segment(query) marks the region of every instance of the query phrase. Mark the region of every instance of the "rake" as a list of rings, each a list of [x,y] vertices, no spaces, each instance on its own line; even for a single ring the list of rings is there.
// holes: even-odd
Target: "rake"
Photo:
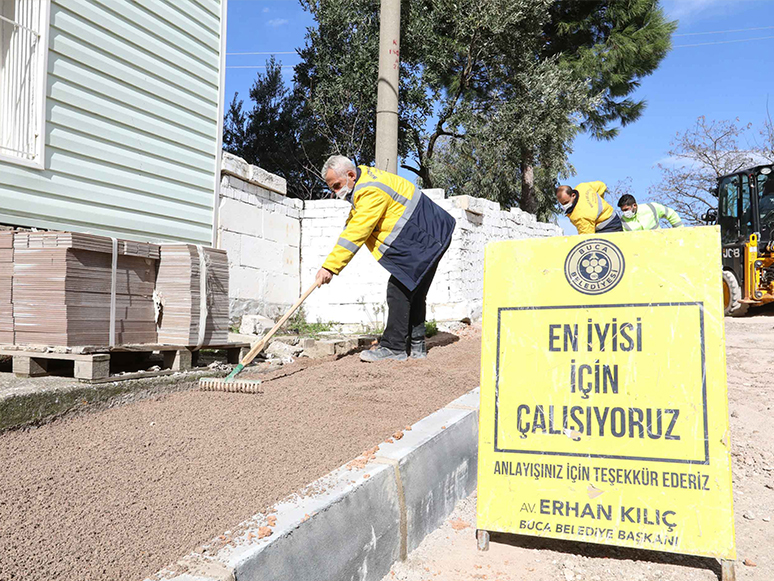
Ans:
[[[240,393],[260,393],[261,380],[239,380],[235,378],[265,347],[271,338],[303,303],[318,285],[315,281],[274,326],[271,330],[258,341],[252,345],[250,351],[243,357],[239,363],[225,379],[217,378],[201,378],[199,382],[200,389],[207,391],[220,391]]]

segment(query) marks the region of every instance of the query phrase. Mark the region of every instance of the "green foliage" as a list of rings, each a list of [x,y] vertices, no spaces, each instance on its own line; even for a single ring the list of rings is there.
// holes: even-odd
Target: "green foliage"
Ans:
[[[340,153],[351,158],[357,163],[369,165],[374,162],[378,66],[380,0],[301,0],[301,4],[313,17],[317,26],[308,29],[305,46],[299,51],[302,61],[295,69],[295,82],[306,98],[317,132],[328,144],[326,154]],[[412,24],[402,27],[400,46],[401,72],[399,84],[399,155],[409,155],[418,129],[422,129],[433,110],[432,90],[423,80],[421,72],[426,54],[426,43],[423,37],[429,23],[423,16],[423,2],[403,1],[401,11],[401,21]]]
[[[438,329],[436,321],[432,320],[425,323],[425,336],[429,338],[434,336],[438,333]]]
[[[676,24],[667,21],[656,0],[404,0],[401,4],[399,153],[405,160],[404,168],[415,173],[422,187],[444,187],[451,194],[481,194],[506,206],[517,205],[544,218],[553,213],[555,180],[574,174],[568,159],[574,137],[583,130],[601,139],[615,138],[619,128],[639,118],[646,103],[629,98],[643,77],[652,73],[667,53]],[[315,173],[329,153],[342,153],[365,165],[374,162],[380,0],[300,0],[317,24],[308,30],[291,91],[282,87],[278,69],[268,68],[251,91],[254,111],[245,113],[235,99],[228,113],[224,141],[231,150],[248,150],[250,160],[291,180],[303,181],[302,198],[322,195],[321,180]],[[276,157],[264,149],[277,147]]]
[[[258,74],[249,94],[252,105],[251,110],[244,110],[244,102],[235,95],[224,117],[223,147],[227,151],[243,158],[248,162],[287,179],[288,196],[304,199],[326,196],[323,183],[318,174],[328,147],[327,142],[316,132],[307,102],[302,91],[296,86],[291,90],[286,87],[282,78],[281,67],[273,57],[267,61],[267,72]]]
[[[565,0],[557,2],[483,2],[495,10],[492,14],[482,6],[469,12],[477,20],[461,23],[473,32],[458,49],[467,45],[468,65],[456,78],[443,78],[449,92],[463,86],[470,89],[461,93],[461,101],[445,120],[450,129],[438,126],[439,139],[449,136],[441,145],[438,157],[430,161],[433,185],[453,192],[482,195],[508,206],[516,205],[545,219],[554,211],[554,189],[557,177],[565,179],[575,172],[567,160],[573,140],[579,131],[587,130],[600,139],[612,138],[618,133],[617,122],[625,125],[638,118],[646,104],[626,98],[638,87],[641,78],[653,72],[666,54],[676,24],[667,21],[657,3],[650,0]],[[486,72],[467,74],[478,69]]]
[[[677,27],[677,22],[668,20],[656,0],[563,0],[552,4],[550,20],[544,28],[544,43],[541,53],[542,58],[557,56],[571,78],[587,83],[589,92],[602,97],[581,125],[597,139],[613,139],[620,129],[610,125],[619,122],[624,126],[636,120],[642,113],[646,104],[644,100],[635,101],[626,97],[640,86],[641,79],[653,73],[671,47],[671,36]]]
[[[294,333],[302,336],[311,337],[315,337],[322,332],[332,331],[337,324],[334,322],[323,322],[319,319],[314,323],[307,323],[306,314],[302,306],[288,320],[282,328],[287,332]]]
[[[573,139],[580,129],[579,124],[573,121],[580,114],[588,113],[597,101],[589,97],[581,83],[568,83],[555,59],[533,65],[510,80],[520,87],[498,101],[489,100],[486,109],[463,108],[457,115],[467,128],[466,139],[445,138],[442,142],[437,156],[432,163],[436,186],[446,189],[449,195],[466,195],[485,196],[508,207],[518,205],[545,220],[553,213],[555,204],[553,194],[557,176],[568,177],[571,171],[567,161]],[[523,206],[522,175],[526,161],[532,168],[535,191],[541,192],[527,209]],[[544,106],[534,107],[534,99]]]

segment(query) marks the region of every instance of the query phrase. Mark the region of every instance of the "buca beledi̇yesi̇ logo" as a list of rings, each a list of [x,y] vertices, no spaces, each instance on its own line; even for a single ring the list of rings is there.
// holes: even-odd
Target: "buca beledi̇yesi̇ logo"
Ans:
[[[596,295],[604,293],[615,287],[624,275],[625,263],[623,254],[617,246],[608,241],[601,239],[589,239],[576,245],[568,254],[565,263],[565,276],[570,285],[578,291],[585,294]]]

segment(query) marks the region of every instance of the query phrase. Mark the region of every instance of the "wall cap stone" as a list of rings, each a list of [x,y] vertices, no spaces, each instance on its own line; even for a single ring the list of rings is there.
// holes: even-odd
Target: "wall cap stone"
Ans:
[[[224,150],[222,157],[221,170],[221,174],[232,175],[245,181],[284,196],[287,195],[287,183],[285,179],[269,172],[257,166],[249,164],[243,159]]]
[[[435,202],[445,199],[445,190],[441,188],[432,188],[430,189],[423,189],[422,192]]]

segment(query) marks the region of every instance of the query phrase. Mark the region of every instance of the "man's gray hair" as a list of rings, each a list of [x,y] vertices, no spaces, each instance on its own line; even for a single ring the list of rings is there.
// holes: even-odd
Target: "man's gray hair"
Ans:
[[[322,168],[321,173],[323,180],[326,179],[328,171],[332,169],[338,176],[342,176],[346,174],[347,171],[355,171],[357,166],[347,157],[340,155],[332,155],[327,159]]]

